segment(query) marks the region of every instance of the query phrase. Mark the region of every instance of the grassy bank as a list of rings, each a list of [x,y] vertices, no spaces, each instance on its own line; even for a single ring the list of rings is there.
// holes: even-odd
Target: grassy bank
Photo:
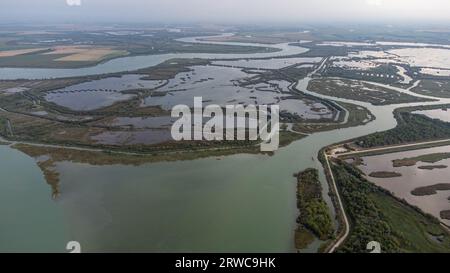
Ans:
[[[394,115],[398,123],[397,127],[387,131],[374,133],[357,139],[355,141],[358,145],[364,148],[370,148],[374,147],[407,143],[440,139],[450,138],[450,123],[420,115],[410,113],[419,108],[403,108],[394,111]]]

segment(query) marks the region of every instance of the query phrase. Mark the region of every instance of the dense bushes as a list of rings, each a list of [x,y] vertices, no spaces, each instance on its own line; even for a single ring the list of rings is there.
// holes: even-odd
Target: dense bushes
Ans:
[[[383,216],[373,201],[369,198],[369,194],[375,192],[371,184],[360,179],[360,173],[351,167],[338,165],[333,167],[333,172],[340,189],[340,193],[344,200],[346,212],[350,219],[352,230],[346,242],[340,250],[342,252],[363,252],[366,248],[367,243],[371,241],[375,241],[380,242],[386,252],[399,252],[400,248],[397,237],[392,230],[388,223],[384,221]]]
[[[417,209],[408,205],[402,201],[395,198],[383,189],[376,186],[365,179],[361,174],[359,170],[352,166],[343,162],[339,162],[332,167],[339,190],[345,206],[345,210],[349,218],[351,228],[350,233],[345,242],[338,251],[341,252],[365,252],[367,244],[372,241],[376,241],[380,243],[382,247],[382,252],[387,252],[391,253],[400,252],[446,252],[450,250],[450,241],[449,237],[436,219],[428,215],[424,214]],[[442,236],[442,243],[435,242],[431,237],[432,234]]]
[[[409,112],[396,111],[395,115],[399,125],[395,128],[384,132],[379,132],[366,136],[360,138],[356,140],[356,143],[362,147],[366,148],[378,146],[402,144],[410,142],[422,141],[445,138],[450,138],[450,123],[445,122],[436,119],[432,119],[422,115],[412,114]]]
[[[298,174],[298,190],[297,194],[298,202],[298,207],[300,211],[299,223],[309,230],[322,240],[330,239],[333,236],[334,230],[331,217],[329,213],[329,209],[322,197],[322,188],[318,176],[318,169],[306,169],[306,170]]]

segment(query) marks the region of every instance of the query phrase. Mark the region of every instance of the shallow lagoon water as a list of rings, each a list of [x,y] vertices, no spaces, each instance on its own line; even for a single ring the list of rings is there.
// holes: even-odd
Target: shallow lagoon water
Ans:
[[[0,154],[1,158],[0,171],[1,176],[0,183],[0,200],[1,204],[0,209],[1,220],[0,229],[0,252],[43,252],[47,251],[61,252],[65,250],[66,243],[71,240],[63,209],[49,197],[49,187],[46,183],[44,178],[34,159],[5,146],[0,145]]]
[[[364,126],[314,134],[277,151],[274,156],[252,155],[245,154],[223,157],[218,160],[211,158],[189,161],[154,163],[137,167],[116,165],[112,166],[95,166],[66,162],[58,163],[57,168],[61,175],[61,197],[54,205],[65,214],[62,220],[68,227],[63,231],[82,243],[85,251],[182,251],[289,252],[294,251],[293,241],[297,213],[295,192],[296,184],[292,174],[309,167],[322,168],[316,157],[319,150],[326,145],[375,131],[392,128],[396,125],[392,115],[392,107],[372,107],[377,120]],[[324,198],[332,208],[331,201],[327,195],[328,187],[321,170],[320,176],[324,189]],[[298,85],[307,85],[309,78]],[[44,194],[50,199],[50,189]],[[49,233],[46,240],[54,240]]]
[[[418,169],[419,166],[436,165],[441,165],[450,166],[450,160],[443,160],[434,164],[430,164],[419,162],[414,166],[397,167],[393,167],[392,160],[408,158],[435,153],[441,153],[450,152],[450,146],[439,147],[381,155],[367,157],[363,157],[364,164],[358,167],[367,175],[373,172],[380,171],[384,171],[401,173],[402,177],[388,178],[378,178],[368,177],[369,180],[382,187],[394,193],[394,195],[407,201],[407,202],[420,208],[424,211],[433,215],[448,225],[450,225],[450,220],[440,219],[440,212],[444,210],[450,210],[450,203],[448,199],[450,196],[450,191],[437,191],[437,194],[425,196],[416,196],[411,194],[411,191],[420,187],[429,186],[441,183],[450,183],[450,168],[441,169],[427,170]]]
[[[121,91],[137,89],[154,89],[164,84],[164,81],[150,80],[142,80],[143,75],[130,74],[119,77],[110,77],[98,80],[95,80],[69,86],[48,92],[45,98],[48,101],[67,108],[78,111],[85,111],[97,109],[103,107],[109,106],[119,101],[131,99],[134,95],[121,93]]]
[[[147,130],[129,131],[108,131],[95,135],[94,135],[89,138],[99,144],[124,145],[144,144],[149,145],[160,143],[172,140],[171,133],[169,129],[145,129]]]
[[[94,251],[114,250],[125,251],[170,251],[267,252],[289,252],[294,251],[293,241],[297,211],[296,206],[296,184],[292,174],[309,167],[322,168],[316,157],[320,148],[331,143],[364,134],[377,128],[369,125],[355,128],[319,133],[296,142],[289,146],[281,149],[272,156],[242,154],[224,157],[188,161],[148,164],[137,167],[127,166],[95,166],[65,162],[58,164],[57,168],[62,175],[60,205],[65,210],[73,211],[70,222],[72,236],[78,238],[87,250]],[[377,111],[379,120],[386,127],[394,127],[395,123],[390,112]],[[325,199],[331,207],[331,201],[327,195],[328,187],[321,172],[320,177],[323,183]]]
[[[213,64],[217,65],[221,65],[239,67],[247,68],[268,69],[279,69],[297,64],[310,63],[318,63],[323,59],[319,57],[314,57],[312,58],[280,58],[274,59],[252,60],[246,60],[224,61],[214,61]]]
[[[294,252],[294,231],[296,227],[296,183],[292,174],[309,167],[319,168],[326,202],[332,207],[322,168],[316,157],[319,150],[326,145],[363,135],[392,128],[396,125],[392,112],[397,106],[374,106],[356,101],[321,96],[366,107],[376,116],[376,120],[363,126],[318,133],[307,137],[279,150],[272,156],[242,154],[224,157],[174,162],[164,162],[139,166],[95,166],[65,162],[56,163],[61,176],[61,195],[58,201],[51,201],[50,187],[46,185],[38,168],[31,159],[6,147],[0,148],[2,159],[12,154],[21,157],[15,164],[2,163],[4,168],[14,177],[29,183],[37,183],[37,188],[25,187],[26,194],[44,200],[36,204],[25,202],[26,198],[16,199],[15,191],[21,188],[19,184],[1,184],[2,190],[12,198],[0,200],[4,215],[20,213],[21,217],[6,221],[6,237],[19,237],[30,232],[30,225],[20,224],[34,213],[44,214],[48,220],[41,222],[43,229],[35,248],[45,252],[57,248],[68,240],[78,240],[85,251],[156,251],[170,252],[174,251],[261,252]],[[15,249],[26,249],[31,243],[12,240],[9,245],[0,244],[0,252]],[[297,88],[308,93],[306,87],[310,79],[300,80]],[[315,251],[319,244],[315,242],[308,251]],[[32,170],[32,174],[23,172],[24,168]],[[16,225],[22,225],[22,230],[16,229]]]
[[[426,116],[433,119],[438,119],[442,121],[449,122],[450,122],[450,109],[434,109],[432,110],[428,110],[416,111],[413,113],[418,114],[424,115]]]
[[[124,94],[120,92],[100,91],[77,91],[75,92],[69,92],[59,93],[53,92],[46,95],[45,98],[47,101],[52,102],[58,105],[77,111],[87,111],[96,109],[112,105],[117,102],[122,101],[129,100],[135,96],[131,94]]]
[[[286,111],[301,116],[306,119],[332,118],[332,114],[329,107],[321,103],[309,100],[292,99],[288,89],[289,82],[285,81],[270,81],[267,83],[260,83],[255,85],[239,86],[239,81],[251,76],[238,68],[214,66],[194,66],[190,68],[194,71],[179,74],[166,85],[157,91],[168,92],[165,96],[161,96],[147,97],[141,106],[160,106],[166,110],[171,110],[175,105],[185,104],[193,108],[194,97],[202,97],[205,104],[216,104],[223,106],[230,104],[241,104],[245,105],[252,104],[259,105],[264,104],[268,105],[276,103],[280,105],[280,111]],[[318,108],[323,108],[325,112],[316,112],[311,109],[315,107]]]
[[[113,91],[115,92],[136,89],[154,89],[164,84],[164,81],[158,80],[149,80],[141,79],[148,75],[130,74],[126,74],[119,77],[109,77],[97,80],[93,80],[69,86],[59,89],[52,91],[55,92],[66,92],[75,91],[98,90]]]
[[[171,116],[161,116],[159,117],[118,117],[113,120],[110,122],[106,123],[107,125],[116,126],[127,126],[137,128],[170,128],[171,124],[175,121],[175,119],[170,117]]]

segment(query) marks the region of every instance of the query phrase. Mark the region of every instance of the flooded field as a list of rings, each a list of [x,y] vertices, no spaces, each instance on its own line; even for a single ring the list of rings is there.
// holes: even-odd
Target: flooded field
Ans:
[[[176,119],[169,116],[162,116],[160,117],[120,117],[114,118],[111,122],[105,123],[110,126],[127,127],[140,128],[138,129],[149,128],[169,128]]]
[[[419,101],[419,98],[403,92],[397,92],[397,91],[382,85],[361,81],[345,79],[339,79],[333,78],[331,79],[314,79],[311,83],[309,87],[312,91],[322,94],[327,95],[368,102],[374,105],[383,105]]]
[[[330,108],[322,103],[316,102],[312,100],[302,99],[304,100],[294,99],[284,99],[278,102],[281,111],[286,111],[290,113],[298,116],[306,120],[328,119],[331,120],[333,119],[334,115]],[[339,115],[336,115],[335,119],[337,119]]]
[[[404,67],[417,67],[420,74],[446,77],[450,76],[449,72],[450,66],[450,51],[449,46],[440,45],[436,48],[438,45],[398,43],[377,43],[375,44],[358,45],[364,46],[364,50],[356,50],[350,53],[345,57],[335,57],[331,58],[332,62],[332,67],[342,68],[348,70],[365,71],[366,76],[383,78],[394,78],[399,80],[398,82],[404,84],[410,84],[413,80]],[[397,46],[405,48],[383,49],[378,46]],[[388,65],[396,70],[388,70],[381,68]],[[334,46],[345,46],[345,44],[335,42]],[[369,50],[372,46],[374,50]],[[319,44],[323,46],[328,44]]]
[[[245,72],[239,68],[215,66],[193,66],[191,72],[183,73],[178,74],[174,79],[169,80],[168,84],[157,90],[168,93],[164,96],[156,96],[148,97],[143,101],[142,106],[160,106],[166,110],[170,110],[174,106],[180,104],[185,104],[192,107],[194,97],[203,97],[204,103],[215,104],[222,106],[229,104],[241,104],[246,105],[251,104],[260,105],[280,104],[280,111],[286,111],[290,113],[298,115],[305,119],[311,119],[332,118],[332,113],[331,109],[323,104],[311,99],[294,99],[288,88],[290,83],[286,81],[271,81],[248,85],[245,84],[245,80],[253,75]]]
[[[96,91],[94,90],[116,91],[114,92],[135,89],[154,89],[162,85],[165,81],[155,80],[149,80],[141,79],[147,75],[132,74],[129,74],[118,77],[110,77],[98,80],[91,81],[78,84],[59,89],[53,92],[64,92],[89,90]]]
[[[28,90],[30,88],[22,87],[15,87],[11,88],[8,88],[1,91],[7,94],[11,94],[20,93]]]
[[[237,68],[233,68],[213,66],[193,66],[191,72],[178,74],[174,79],[169,80],[168,84],[157,91],[168,92],[166,96],[149,97],[144,100],[142,106],[156,106],[160,105],[163,109],[170,110],[174,105],[183,104],[193,106],[193,97],[203,97],[203,101],[213,104],[225,105],[232,102],[236,103],[247,104],[256,102],[261,104],[266,103],[273,103],[278,101],[280,94],[272,92],[265,92],[257,95],[253,93],[257,90],[245,88],[239,86],[239,81],[251,76]]]
[[[369,60],[374,64],[384,64],[388,63],[405,64],[415,67],[420,67],[441,68],[446,69],[450,68],[450,49],[434,48],[400,48],[398,49],[392,49],[384,51],[380,50],[364,50],[349,54],[348,58],[359,59],[365,59]]]
[[[397,49],[389,50],[388,53],[397,56],[397,59],[412,66],[417,67],[426,67],[450,69],[450,49],[432,48],[405,48],[403,49]]]
[[[427,68],[426,68],[421,68],[420,73],[423,74],[437,76],[441,76],[450,77],[450,70],[446,69]]]
[[[173,141],[171,133],[172,124],[179,119],[178,117],[164,116],[157,117],[118,117],[112,119],[108,118],[104,120],[95,122],[96,125],[112,127],[118,127],[112,131],[108,131],[98,134],[89,136],[91,140],[98,144],[122,145],[145,144],[150,145]],[[258,120],[250,117],[246,117],[243,123],[237,123],[237,118],[234,122],[236,123],[235,127],[252,131],[254,129],[250,129],[250,124],[258,125]],[[204,117],[201,115],[192,114],[191,119],[194,124],[201,123],[203,127],[211,118]],[[217,118],[222,120],[222,126],[218,126],[216,129],[220,131],[224,130],[226,122],[225,116],[218,114]]]
[[[143,75],[124,75],[120,77],[113,77],[81,83],[56,90],[47,93],[45,99],[56,104],[73,110],[80,111],[92,110],[112,105],[116,102],[131,99],[134,95],[121,93],[122,91],[140,89],[154,89],[162,85],[165,81],[147,80],[142,80]]]
[[[147,130],[131,131],[107,131],[91,137],[92,140],[99,144],[120,145],[145,144],[149,145],[161,143],[172,140],[171,133],[170,129],[145,129]]]
[[[419,114],[424,115],[430,118],[434,119],[438,119],[446,122],[450,122],[450,110],[448,109],[435,109],[431,110],[425,110],[412,112],[415,114]]]
[[[54,92],[47,94],[45,98],[47,101],[52,102],[58,105],[77,111],[87,111],[109,106],[117,102],[131,99],[135,95],[128,94],[124,94],[120,92],[110,91],[88,90],[78,91]]]
[[[446,158],[445,153],[450,153],[450,146],[439,147],[381,155],[363,157],[363,164],[358,167],[367,175],[369,180],[382,187],[390,191],[396,196],[407,201],[409,203],[418,207],[424,211],[433,215],[448,225],[450,224],[450,219],[444,219],[441,214],[450,209],[450,189],[439,184],[450,184],[450,159]],[[398,176],[378,178],[370,176],[370,174],[378,174],[381,172],[402,174]]]
[[[252,59],[245,60],[223,61],[214,61],[213,64],[218,65],[230,66],[246,68],[265,69],[279,69],[297,64],[313,64],[318,63],[323,59],[316,57],[314,58],[281,58],[273,59],[251,60]]]

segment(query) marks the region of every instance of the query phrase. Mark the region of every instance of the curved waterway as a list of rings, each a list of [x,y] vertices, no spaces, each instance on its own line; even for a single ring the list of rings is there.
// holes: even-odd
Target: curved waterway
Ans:
[[[163,162],[138,166],[113,165],[109,166],[96,166],[66,162],[57,163],[56,167],[61,174],[61,197],[55,201],[50,200],[50,190],[43,180],[41,173],[32,159],[6,146],[0,148],[2,177],[0,187],[0,217],[8,219],[1,222],[0,237],[0,251],[20,250],[63,251],[67,241],[75,240],[80,242],[84,251],[123,251],[168,252],[190,251],[239,252],[294,252],[294,235],[297,214],[296,201],[296,182],[292,175],[296,172],[311,167],[319,169],[326,200],[332,206],[327,194],[328,188],[321,165],[317,159],[317,154],[322,147],[351,138],[390,129],[396,126],[393,109],[405,106],[450,103],[450,99],[433,102],[382,106],[374,106],[356,101],[318,95],[305,90],[311,78],[307,77],[297,84],[297,89],[324,98],[352,103],[366,107],[376,116],[376,120],[362,126],[313,134],[277,151],[273,156],[241,154],[223,157],[174,162]],[[320,242],[315,242],[307,251],[316,251]],[[410,92],[401,88],[401,92]]]
[[[25,79],[38,79],[59,78],[85,76],[128,71],[132,71],[144,68],[152,67],[174,58],[185,58],[189,59],[193,58],[212,59],[217,59],[264,58],[286,56],[304,53],[309,49],[296,46],[292,46],[286,43],[278,44],[257,44],[245,43],[223,42],[217,42],[202,40],[205,38],[211,38],[228,36],[232,34],[225,34],[218,36],[196,37],[178,39],[178,41],[188,43],[198,43],[222,45],[249,46],[267,48],[274,48],[278,51],[271,52],[226,54],[194,53],[182,53],[160,54],[147,55],[123,57],[117,58],[94,66],[82,68],[68,69],[40,68],[0,68],[0,80]]]

